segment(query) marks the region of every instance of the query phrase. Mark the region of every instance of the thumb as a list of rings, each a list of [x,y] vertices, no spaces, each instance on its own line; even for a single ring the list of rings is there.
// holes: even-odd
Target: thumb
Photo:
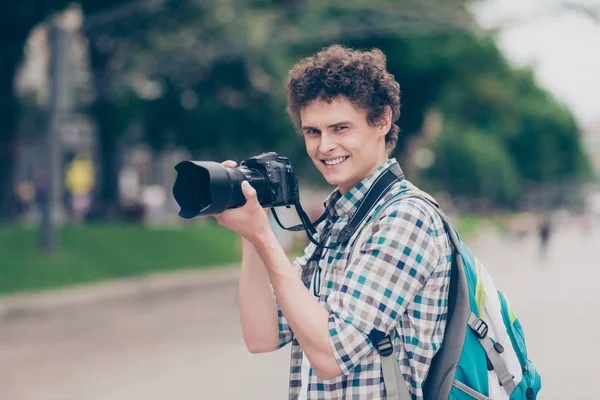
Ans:
[[[241,185],[242,192],[247,202],[256,201],[257,197],[257,193],[255,189],[246,181],[243,181]]]

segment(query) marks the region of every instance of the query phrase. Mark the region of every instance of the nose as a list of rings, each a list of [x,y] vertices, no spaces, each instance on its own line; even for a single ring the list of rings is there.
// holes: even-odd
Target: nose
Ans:
[[[336,148],[336,144],[330,134],[326,132],[322,132],[320,138],[319,149],[320,153],[325,154],[329,152],[330,152]]]

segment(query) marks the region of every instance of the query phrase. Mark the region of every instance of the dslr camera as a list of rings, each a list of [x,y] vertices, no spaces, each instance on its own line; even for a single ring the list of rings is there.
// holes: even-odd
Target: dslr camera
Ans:
[[[241,184],[245,179],[256,190],[259,203],[265,208],[293,205],[299,202],[299,192],[297,175],[289,159],[274,152],[268,152],[242,161],[238,168],[227,168],[217,162],[203,161],[181,161],[175,167],[177,175],[173,188],[173,195],[180,208],[179,216],[189,219],[199,215],[208,215],[220,213],[228,209],[240,207],[244,205],[246,201],[241,189]]]

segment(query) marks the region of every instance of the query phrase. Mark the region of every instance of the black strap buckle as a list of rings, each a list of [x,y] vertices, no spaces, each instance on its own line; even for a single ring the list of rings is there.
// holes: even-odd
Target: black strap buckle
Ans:
[[[386,357],[390,356],[393,352],[393,346],[390,335],[386,335],[377,345],[376,348],[378,352],[381,356]]]

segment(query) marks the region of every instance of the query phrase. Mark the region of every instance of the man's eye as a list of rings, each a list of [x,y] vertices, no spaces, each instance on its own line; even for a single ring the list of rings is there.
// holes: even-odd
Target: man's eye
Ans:
[[[320,131],[313,129],[308,129],[310,130],[306,130],[306,133],[310,135],[316,135],[320,134]]]
[[[346,126],[338,126],[334,129],[337,131],[340,131],[348,129],[348,127]]]

